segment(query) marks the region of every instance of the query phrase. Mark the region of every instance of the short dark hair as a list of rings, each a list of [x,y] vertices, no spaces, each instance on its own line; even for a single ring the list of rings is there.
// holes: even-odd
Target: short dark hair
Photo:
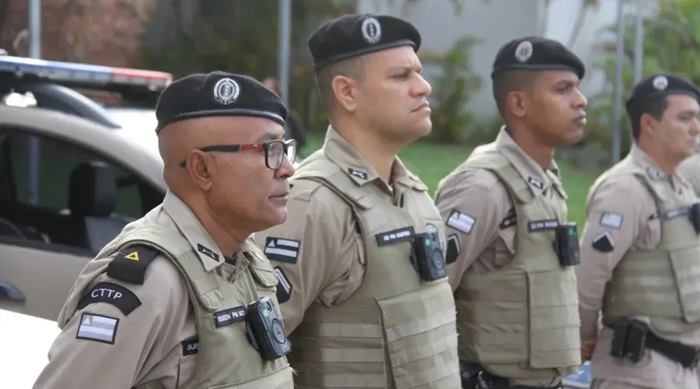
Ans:
[[[668,106],[667,95],[660,95],[640,101],[632,105],[628,106],[628,115],[630,119],[632,128],[632,134],[634,141],[638,140],[641,123],[641,116],[645,113],[649,114],[657,120],[661,119],[665,111]]]
[[[494,77],[492,85],[494,98],[498,109],[502,117],[505,118],[506,100],[508,93],[512,91],[521,91],[529,88],[532,84],[537,72],[528,70],[514,70],[500,73]]]
[[[344,76],[359,80],[363,79],[367,61],[367,55],[362,55],[338,62],[322,68],[316,75],[316,80],[322,104],[329,115],[333,112],[335,105],[335,97],[332,88],[332,81],[337,76]]]

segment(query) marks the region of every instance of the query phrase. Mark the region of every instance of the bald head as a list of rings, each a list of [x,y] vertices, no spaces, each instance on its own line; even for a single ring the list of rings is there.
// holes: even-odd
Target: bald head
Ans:
[[[190,119],[175,122],[168,125],[159,132],[159,151],[164,163],[164,179],[169,188],[177,193],[196,188],[196,180],[192,179],[191,172],[181,166],[181,162],[191,158],[201,160],[211,157],[197,149],[207,146],[226,144],[250,143],[251,137],[247,130],[261,127],[261,123],[270,130],[261,132],[260,139],[267,138],[272,139],[280,136],[274,130],[281,126],[267,119],[252,117],[224,116],[207,117]]]

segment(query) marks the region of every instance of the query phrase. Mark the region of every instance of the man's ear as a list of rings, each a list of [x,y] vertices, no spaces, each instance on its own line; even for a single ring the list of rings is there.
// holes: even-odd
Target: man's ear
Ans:
[[[357,106],[357,81],[354,79],[346,76],[338,75],[333,78],[331,83],[331,87],[338,106],[349,112],[354,112]]]
[[[506,98],[506,104],[507,110],[511,112],[515,116],[519,118],[524,118],[527,114],[527,109],[528,105],[526,93],[522,91],[515,90],[507,93]]]
[[[207,191],[211,188],[213,179],[216,173],[215,155],[197,150],[192,150],[188,155],[186,159],[186,168],[189,175],[193,182],[203,191]]]
[[[640,117],[640,136],[643,132],[648,136],[654,137],[655,133],[655,129],[658,123],[658,121],[651,114],[644,112]]]

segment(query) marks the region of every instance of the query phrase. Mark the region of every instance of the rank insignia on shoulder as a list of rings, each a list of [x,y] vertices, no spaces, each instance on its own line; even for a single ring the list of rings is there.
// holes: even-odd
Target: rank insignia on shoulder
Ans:
[[[91,304],[100,302],[110,304],[116,307],[125,315],[129,315],[130,313],[141,305],[140,299],[132,292],[126,288],[120,285],[108,282],[100,282],[95,285],[92,288],[80,301],[77,309],[82,309]]]
[[[293,287],[291,283],[286,276],[281,268],[278,266],[274,268],[275,277],[276,275],[278,282],[276,289],[276,296],[280,304],[281,304],[289,300]]]
[[[447,220],[446,225],[456,230],[468,235],[471,232],[477,221],[475,218],[465,213],[463,213],[453,208]]]
[[[293,264],[297,263],[301,242],[298,240],[274,237],[267,237],[265,247],[263,251],[266,256],[270,259],[282,262]]]
[[[458,256],[461,251],[460,243],[458,238],[456,234],[450,234],[447,239],[446,262],[447,264],[455,262]]]
[[[107,274],[113,278],[127,282],[137,284],[143,284],[146,271],[152,260],[159,255],[159,251],[149,246],[143,245],[134,245],[122,249],[116,254],[108,266]]]
[[[592,247],[598,251],[606,253],[610,252],[614,250],[614,241],[610,232],[605,230],[604,232],[595,238],[594,238],[592,243]]]
[[[215,251],[199,243],[197,245],[197,251],[205,255],[213,260],[218,262],[220,261],[219,256]]]
[[[366,172],[359,170],[351,168],[348,168],[348,172],[353,176],[361,179],[366,180],[368,179],[368,175]]]
[[[529,175],[527,180],[529,184],[540,190],[542,190],[544,187],[544,183],[540,180],[537,178],[530,176]]]
[[[622,225],[623,221],[623,215],[615,213],[609,212],[603,212],[601,216],[599,224],[602,226],[611,228],[616,229],[620,229]]]
[[[647,172],[650,177],[656,179],[658,179],[662,177],[662,175],[660,171],[657,168],[650,166],[647,167]]]
[[[82,314],[76,338],[80,339],[91,340],[110,344],[114,344],[118,325],[120,319],[107,316],[88,313],[87,312]]]

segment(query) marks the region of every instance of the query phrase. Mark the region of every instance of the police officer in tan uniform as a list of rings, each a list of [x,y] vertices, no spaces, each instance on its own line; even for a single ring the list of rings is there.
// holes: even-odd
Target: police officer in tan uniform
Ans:
[[[590,191],[587,207],[587,221],[581,244],[581,265],[578,270],[582,345],[583,359],[592,359],[593,388],[697,388],[696,366],[700,339],[700,262],[700,210],[692,186],[675,172],[678,164],[693,153],[700,126],[698,119],[700,93],[696,87],[680,77],[660,74],[647,78],[636,85],[627,103],[634,141],[630,154],[597,179]]]
[[[288,159],[294,156],[294,143],[281,140],[287,110],[278,97],[252,78],[221,72],[189,75],[176,81],[163,91],[156,108],[160,152],[164,162],[164,177],[169,189],[162,204],[140,219],[130,224],[83,269],[58,319],[62,331],[49,351],[50,361],[35,384],[36,388],[293,388],[292,373],[285,356],[289,349],[282,325],[275,293],[277,280],[268,261],[248,236],[252,233],[282,222],[286,219],[287,178],[295,171]]]
[[[415,52],[420,47],[420,35],[409,22],[389,16],[345,15],[321,26],[309,40],[320,92],[331,121],[323,147],[303,161],[293,179],[287,222],[257,235],[255,239],[270,259],[279,278],[278,294],[287,330],[291,332],[292,350],[289,356],[290,363],[297,372],[294,383],[301,388],[459,388],[459,377],[456,344],[454,301],[444,270],[444,236],[440,216],[429,197],[426,186],[396,157],[401,148],[431,132],[430,108],[427,100],[432,88],[421,75],[421,64]]]
[[[697,149],[696,152],[691,156],[687,158],[679,165],[678,169],[678,173],[690,183],[694,189],[696,194],[700,195],[700,153]]]
[[[586,70],[579,58],[557,42],[539,37],[515,39],[504,45],[495,58],[492,74],[494,98],[505,123],[494,142],[477,148],[467,160],[440,182],[435,200],[447,227],[447,270],[456,301],[463,388],[560,388],[561,377],[576,371],[580,362],[575,277],[572,265],[578,262],[576,227],[567,222],[566,198],[554,158],[555,148],[570,145],[581,139],[586,121],[585,110],[587,101],[577,87]]]

